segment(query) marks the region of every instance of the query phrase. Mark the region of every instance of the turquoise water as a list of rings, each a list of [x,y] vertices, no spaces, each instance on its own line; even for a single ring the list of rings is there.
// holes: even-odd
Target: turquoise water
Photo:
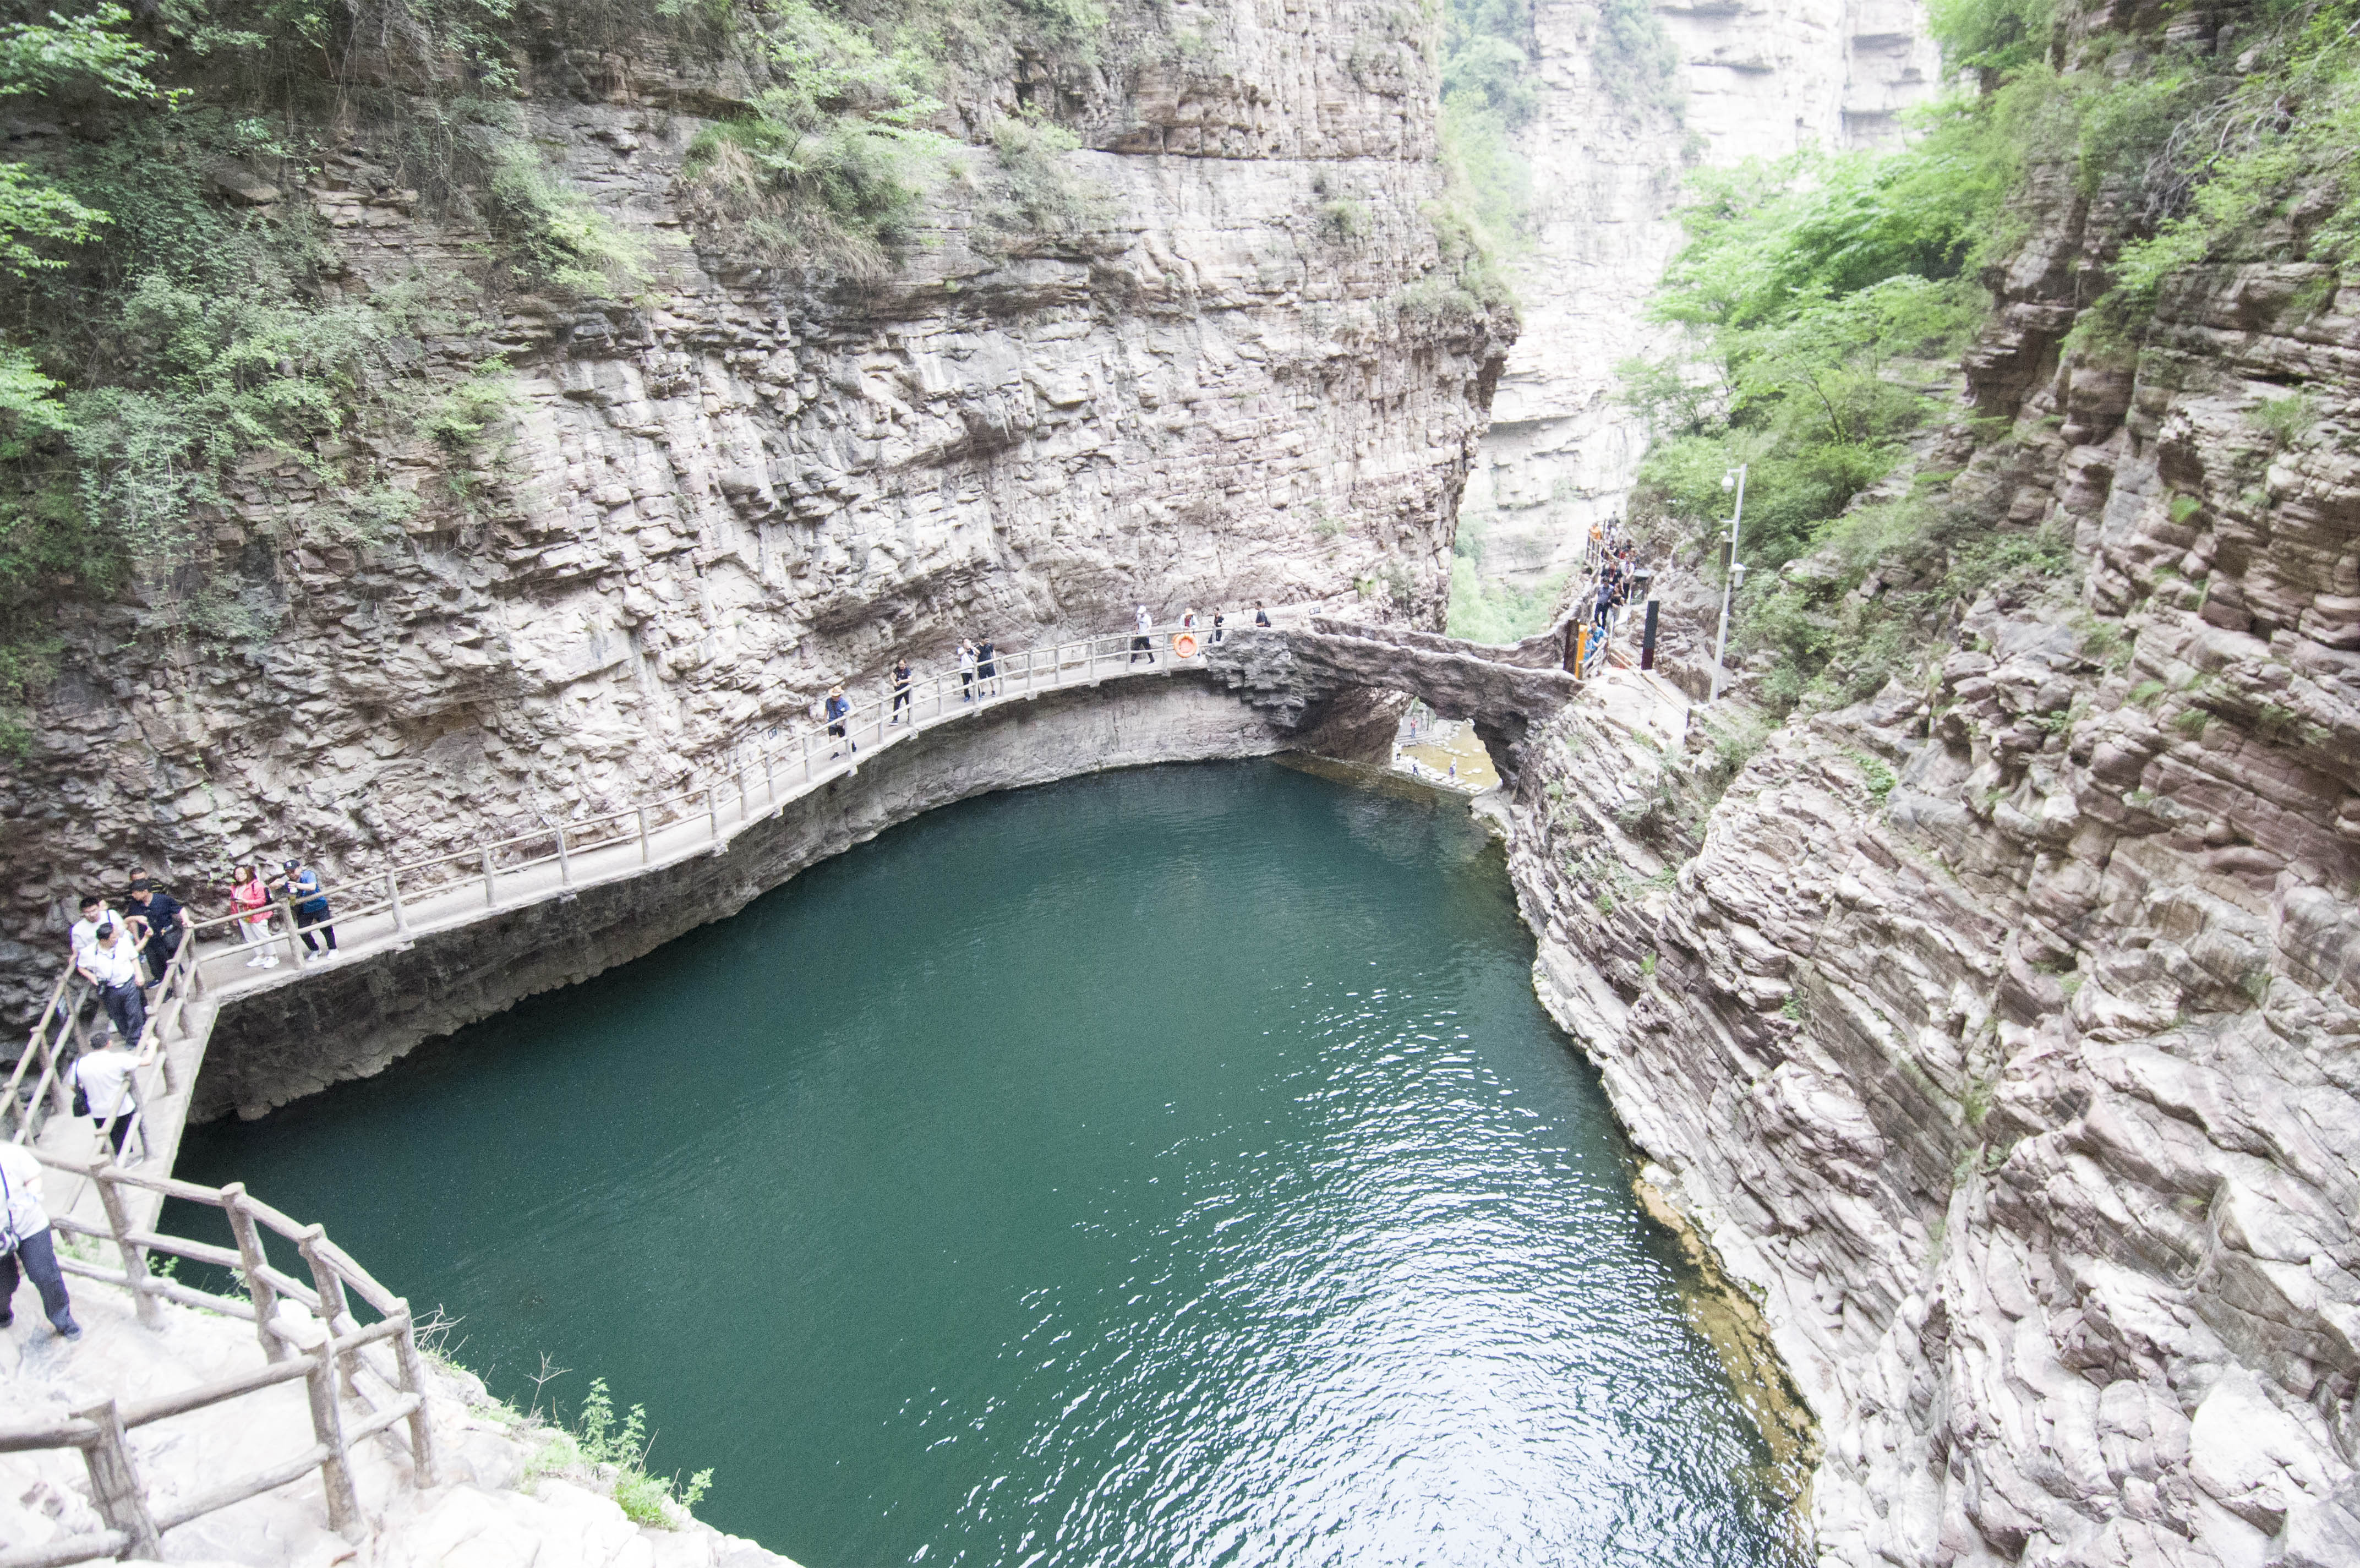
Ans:
[[[521,1405],[546,1356],[566,1373],[547,1388],[569,1412],[594,1374],[650,1411],[657,1471],[716,1470],[702,1516],[818,1568],[876,1564],[1659,1564],[1679,1568],[1785,1563],[1765,1454],[1710,1352],[1682,1319],[1671,1247],[1635,1210],[1624,1149],[1596,1082],[1539,1010],[1502,858],[1459,809],[1367,793],[1265,763],[1143,769],[974,800],[908,823],[642,960],[475,1027],[388,1070],[257,1121],[191,1130],[180,1173],[231,1181],[329,1231],[396,1290],[460,1318],[455,1356]]]

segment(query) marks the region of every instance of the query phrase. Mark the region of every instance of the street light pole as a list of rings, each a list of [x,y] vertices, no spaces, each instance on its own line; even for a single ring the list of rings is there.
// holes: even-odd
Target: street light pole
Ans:
[[[1735,506],[1729,535],[1730,552],[1728,567],[1724,576],[1724,588],[1710,690],[1710,700],[1718,700],[1724,681],[1723,665],[1733,587],[1742,573],[1737,556],[1740,534],[1747,465],[1742,464],[1724,474],[1722,486],[1725,491],[1734,486]]]

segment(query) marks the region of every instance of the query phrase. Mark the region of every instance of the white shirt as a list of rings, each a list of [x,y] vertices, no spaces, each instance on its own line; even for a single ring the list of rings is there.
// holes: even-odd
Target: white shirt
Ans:
[[[133,1078],[135,1059],[130,1050],[111,1049],[89,1053],[78,1061],[71,1072],[71,1079],[87,1098],[92,1117],[104,1119],[136,1109],[138,1098]]]
[[[1153,622],[1145,606],[1139,606],[1135,617],[1135,626],[1138,630],[1143,632],[1152,629]]]
[[[130,942],[127,932],[119,927],[111,949],[95,942],[81,954],[80,966],[106,985],[138,984],[141,977],[137,949]]]
[[[10,1236],[21,1239],[45,1230],[50,1225],[42,1202],[42,1166],[30,1152],[13,1143],[0,1141],[0,1220]],[[14,1246],[0,1241],[0,1247],[12,1251]]]
[[[86,951],[95,946],[95,933],[99,923],[116,920],[113,913],[103,910],[99,917],[75,920],[70,930],[71,951],[74,959],[78,964]]]

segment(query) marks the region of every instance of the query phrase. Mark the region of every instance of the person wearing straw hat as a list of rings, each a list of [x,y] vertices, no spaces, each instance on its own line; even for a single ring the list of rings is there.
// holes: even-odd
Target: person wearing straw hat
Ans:
[[[0,1330],[14,1326],[13,1300],[22,1275],[31,1278],[51,1325],[68,1342],[79,1340],[83,1333],[72,1314],[70,1297],[57,1259],[49,1220],[42,1202],[42,1166],[30,1151],[12,1142],[0,1141]]]
[[[128,1041],[119,1035],[110,1035],[94,1041],[96,1048],[78,1059],[68,1076],[78,1095],[77,1110],[88,1115],[99,1136],[119,1158],[140,1107],[134,1074],[137,1062]],[[137,1156],[126,1163],[138,1163]]]
[[[827,723],[827,732],[831,737],[846,741],[856,755],[858,749],[857,743],[847,735],[847,719],[850,707],[842,685],[838,684],[830,688],[825,699],[824,709]],[[831,758],[843,755],[842,747],[831,751]]]

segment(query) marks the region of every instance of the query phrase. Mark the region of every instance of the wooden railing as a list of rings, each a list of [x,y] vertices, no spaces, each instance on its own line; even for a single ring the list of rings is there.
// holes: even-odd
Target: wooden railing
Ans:
[[[312,1225],[301,1225],[235,1185],[217,1189],[103,1165],[95,1168],[36,1151],[45,1165],[93,1181],[108,1222],[104,1228],[53,1216],[53,1229],[113,1244],[121,1266],[111,1269],[59,1247],[59,1263],[65,1271],[126,1288],[143,1325],[155,1326],[164,1300],[255,1323],[266,1365],[193,1388],[137,1400],[102,1399],[77,1410],[63,1422],[0,1426],[0,1453],[70,1448],[82,1451],[103,1531],[0,1552],[0,1568],[49,1568],[98,1557],[161,1558],[160,1536],[178,1526],[319,1472],[330,1527],[353,1540],[364,1526],[351,1471],[349,1450],[365,1438],[405,1426],[413,1484],[436,1485],[436,1459],[411,1310]],[[307,1382],[313,1444],[160,1510],[153,1506],[126,1444],[126,1432],[300,1379]],[[235,1241],[235,1250],[132,1226],[126,1187],[223,1209]],[[236,1270],[249,1293],[243,1299],[201,1291],[149,1269],[157,1253]],[[295,1244],[309,1282],[282,1272],[267,1258],[262,1237],[266,1230]],[[280,1301],[292,1300],[312,1312],[318,1343],[279,1320]],[[354,1317],[354,1296],[381,1317],[365,1327]],[[340,1395],[353,1396],[368,1412],[347,1421]],[[368,1352],[388,1343],[393,1350],[389,1367]]]
[[[47,1117],[70,1108],[69,1062],[89,1048],[93,989],[70,962],[56,982],[7,1082],[4,1100],[0,1100],[0,1132],[17,1144],[32,1144]],[[132,1042],[131,1106],[93,1106],[93,1115],[148,1109],[180,1091],[180,1071],[168,1048],[169,1040],[188,1037],[191,1026],[187,1013],[203,987],[197,943],[192,933],[185,935],[153,990],[139,1040]],[[29,1092],[25,1086],[28,1073],[34,1079]]]

